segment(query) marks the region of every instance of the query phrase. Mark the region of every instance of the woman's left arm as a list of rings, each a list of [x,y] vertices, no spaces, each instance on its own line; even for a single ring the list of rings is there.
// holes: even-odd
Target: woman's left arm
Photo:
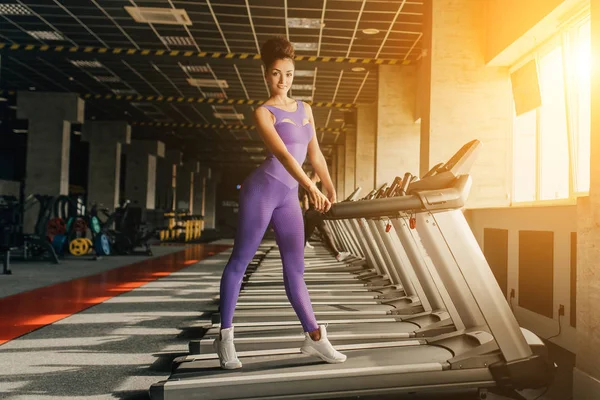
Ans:
[[[305,110],[309,121],[315,129],[315,134],[309,143],[307,152],[308,158],[313,168],[321,180],[324,189],[327,193],[327,197],[330,201],[332,203],[336,202],[336,192],[328,170],[327,163],[318,143],[314,119],[311,106],[306,103],[304,103]]]

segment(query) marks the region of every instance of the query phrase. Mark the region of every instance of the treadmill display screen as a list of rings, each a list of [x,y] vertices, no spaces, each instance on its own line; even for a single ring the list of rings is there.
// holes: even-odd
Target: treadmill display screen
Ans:
[[[452,157],[443,167],[443,170],[447,171],[451,171],[464,157],[468,157],[471,153],[472,154],[470,150],[475,148],[481,143],[476,139],[466,144],[456,153]]]

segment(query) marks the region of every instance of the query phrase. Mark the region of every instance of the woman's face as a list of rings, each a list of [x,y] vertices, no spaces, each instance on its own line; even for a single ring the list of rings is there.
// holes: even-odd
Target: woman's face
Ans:
[[[294,69],[294,64],[292,60],[288,58],[283,59],[279,59],[273,62],[266,72],[266,80],[272,95],[287,96],[287,93],[291,87],[293,81]]]

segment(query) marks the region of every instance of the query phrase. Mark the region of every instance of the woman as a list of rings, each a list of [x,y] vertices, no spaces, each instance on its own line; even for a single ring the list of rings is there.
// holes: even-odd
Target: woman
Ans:
[[[242,365],[237,357],[233,341],[233,316],[244,274],[257,249],[270,222],[274,229],[283,264],[284,284],[287,296],[304,329],[305,337],[301,350],[304,354],[314,355],[329,363],[340,363],[346,361],[346,356],[336,351],[328,341],[325,327],[317,323],[304,279],[304,234],[303,217],[298,200],[298,184],[304,187],[317,211],[326,212],[336,200],[336,194],[322,153],[317,142],[312,111],[308,104],[288,98],[287,94],[293,82],[295,53],[292,44],[283,38],[274,38],[267,41],[261,49],[261,57],[266,67],[265,78],[272,94],[263,106],[257,108],[254,113],[257,129],[269,152],[267,159],[244,181],[240,194],[239,220],[232,254],[222,275],[220,293],[221,330],[214,344],[222,369],[240,369]],[[321,178],[329,197],[323,195],[301,167],[307,155],[314,169]]]

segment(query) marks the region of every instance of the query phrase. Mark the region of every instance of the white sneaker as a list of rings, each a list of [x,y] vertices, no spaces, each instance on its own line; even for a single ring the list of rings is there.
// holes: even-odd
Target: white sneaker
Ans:
[[[342,354],[333,348],[327,337],[326,327],[320,324],[319,328],[321,333],[321,337],[319,341],[313,341],[308,332],[305,332],[305,339],[300,351],[304,354],[315,356],[320,358],[328,363],[342,363],[346,361],[346,355]]]
[[[233,341],[233,327],[225,329],[221,329],[220,335],[213,341],[213,348],[219,357],[221,368],[226,369],[237,369],[242,367],[242,364],[238,358],[235,349]]]
[[[352,254],[349,252],[339,252],[336,256],[336,260],[340,262],[344,260],[350,256]]]
[[[306,242],[305,247],[310,249],[314,249],[314,245],[313,247],[309,242]]]

